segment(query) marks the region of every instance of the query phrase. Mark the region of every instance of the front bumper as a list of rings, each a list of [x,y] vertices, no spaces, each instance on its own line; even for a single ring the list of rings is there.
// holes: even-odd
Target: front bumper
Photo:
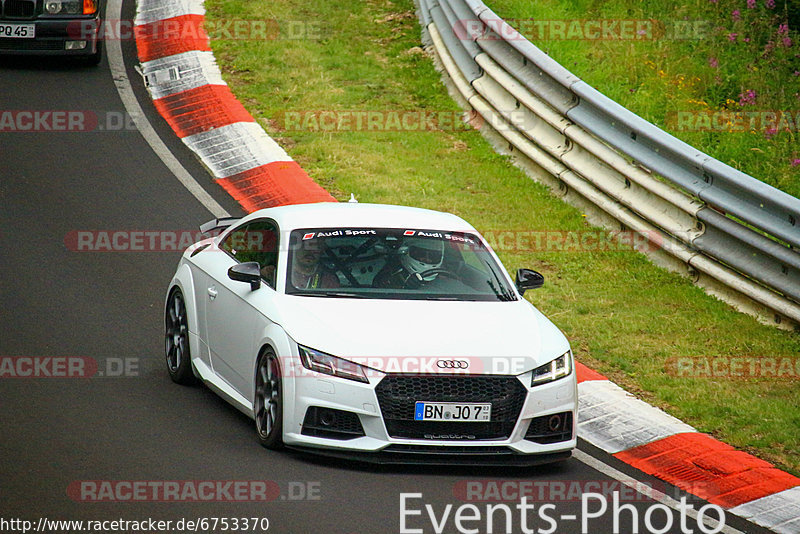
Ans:
[[[3,24],[35,24],[35,38],[0,38],[0,55],[47,55],[70,56],[88,56],[96,54],[101,42],[99,37],[101,22],[100,15],[84,18],[69,18],[22,20],[16,19],[0,20]],[[66,41],[86,41],[86,46],[81,49],[66,50]]]
[[[480,463],[486,465],[529,465],[566,459],[577,444],[577,386],[574,374],[548,384],[530,387],[530,373],[503,378],[518,380],[525,392],[524,401],[510,427],[499,437],[484,439],[477,437],[480,432],[456,434],[457,439],[437,439],[451,434],[451,430],[443,429],[439,435],[422,433],[414,438],[391,436],[384,418],[386,406],[382,406],[376,387],[384,378],[398,375],[371,376],[369,384],[362,383],[311,372],[301,368],[291,373],[284,390],[285,399],[284,441],[288,447],[330,456],[379,463],[429,463],[446,465]],[[356,414],[363,430],[363,435],[341,439],[322,437],[319,432],[304,431],[304,424],[309,408],[336,410]],[[553,442],[532,439],[533,429],[531,423],[535,418],[568,413],[570,418],[566,439]],[[485,398],[463,398],[461,402],[486,402]],[[418,401],[436,401],[440,399],[419,398]],[[480,423],[461,423],[467,428]],[[298,359],[293,366],[302,367]]]

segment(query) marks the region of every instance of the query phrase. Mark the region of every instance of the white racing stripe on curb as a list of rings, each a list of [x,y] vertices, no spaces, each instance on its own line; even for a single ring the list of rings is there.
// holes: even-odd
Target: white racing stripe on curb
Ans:
[[[679,501],[647,486],[640,481],[606,464],[583,451],[576,449],[573,452],[573,457],[579,461],[603,474],[612,478],[633,489],[639,493],[673,509],[679,510]],[[746,534],[729,525],[725,525],[718,531],[727,534]],[[703,522],[707,527],[716,528],[720,525],[718,521],[706,515]],[[699,515],[697,510],[690,509],[686,511],[686,515],[696,520]]]
[[[730,509],[730,512],[779,533],[796,534],[800,531],[800,487],[795,487],[790,489],[749,502]]]
[[[186,15],[205,15],[204,0],[172,0],[167,2],[161,1],[138,0],[137,13],[135,20],[135,25],[141,25],[150,23],[165,19]]]
[[[206,51],[189,51],[162,58],[144,62],[141,65],[151,96],[155,100],[169,95],[207,85],[227,85],[223,79],[212,52]]]
[[[143,137],[155,153],[178,180],[194,197],[216,217],[224,217],[229,215],[221,205],[203,189],[170,151],[155,131],[147,119],[133,92],[131,84],[128,78],[122,53],[121,42],[118,38],[107,41],[107,56],[111,74],[123,105]],[[112,19],[121,17],[122,0],[108,0],[107,9],[107,16]]]
[[[625,450],[679,433],[697,431],[692,427],[656,408],[634,397],[611,381],[587,381],[579,384],[578,436],[611,454]]]
[[[293,161],[283,149],[270,137],[266,134],[259,124],[251,122],[239,122],[183,138],[184,143],[192,150],[199,155],[204,163],[209,167],[216,178],[224,178],[264,165],[278,161]]]

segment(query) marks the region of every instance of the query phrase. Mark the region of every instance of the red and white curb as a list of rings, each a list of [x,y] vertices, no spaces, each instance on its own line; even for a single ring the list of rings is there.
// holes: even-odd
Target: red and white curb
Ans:
[[[578,431],[579,437],[630,465],[723,508],[734,514],[779,533],[796,534],[800,531],[800,479],[778,469],[766,462],[697,431],[692,427],[636,398],[600,374],[577,363],[579,398]]]
[[[210,48],[209,40],[202,28],[205,11],[201,0],[139,0],[134,28],[141,70],[155,107],[185,144],[196,154],[221,186],[249,212],[276,205],[336,201],[327,191],[314,182],[306,173],[262,128],[234,96],[223,79]]]
[[[139,0],[136,22],[136,38],[141,68],[156,108],[177,134],[201,159],[219,183],[249,212],[265,207],[286,204],[335,201],[328,192],[314,182],[258,124],[233,95],[222,77],[201,27],[205,11],[201,0]],[[579,398],[578,436],[624,462],[751,521],[779,533],[796,534],[800,531],[800,479],[777,469],[772,465],[699,432],[690,426],[634,397],[599,373],[577,363]],[[170,38],[164,35],[190,36]]]

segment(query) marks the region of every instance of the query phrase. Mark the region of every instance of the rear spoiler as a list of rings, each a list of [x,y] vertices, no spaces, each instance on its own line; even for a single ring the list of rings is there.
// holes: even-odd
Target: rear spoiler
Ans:
[[[224,217],[220,218],[213,219],[201,225],[200,228],[201,233],[206,234],[213,232],[217,230],[223,230],[228,227],[234,224],[241,219],[237,217]]]

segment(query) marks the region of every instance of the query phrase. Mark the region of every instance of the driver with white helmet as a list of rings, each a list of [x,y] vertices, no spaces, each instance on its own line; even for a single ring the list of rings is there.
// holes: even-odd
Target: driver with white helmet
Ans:
[[[390,262],[374,277],[373,286],[378,287],[407,288],[415,287],[424,282],[430,282],[437,277],[438,273],[430,271],[442,268],[444,256],[444,242],[440,239],[414,237],[406,240],[397,250],[398,261]]]

